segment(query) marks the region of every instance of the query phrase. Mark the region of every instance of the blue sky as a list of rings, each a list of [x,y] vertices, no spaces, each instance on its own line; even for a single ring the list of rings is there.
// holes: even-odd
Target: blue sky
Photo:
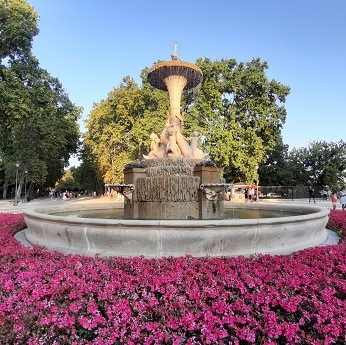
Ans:
[[[178,0],[173,1],[153,0],[129,0],[125,1],[99,0],[29,0],[40,16],[40,34],[34,39],[33,50],[41,65],[52,75],[58,78],[74,103],[84,107],[83,119],[87,117],[93,105],[106,97],[108,92],[119,85],[127,74],[140,83],[140,73],[144,67],[151,67],[156,60],[170,60],[174,42],[179,42],[181,60],[193,62],[200,57],[214,60],[234,58],[238,61],[250,61],[256,56],[269,63],[268,77],[291,87],[291,91],[286,104],[288,115],[283,131],[284,143],[289,145],[290,149],[308,146],[309,142],[323,140],[330,142],[345,140],[346,64],[346,0],[288,0],[216,0],[212,1]]]

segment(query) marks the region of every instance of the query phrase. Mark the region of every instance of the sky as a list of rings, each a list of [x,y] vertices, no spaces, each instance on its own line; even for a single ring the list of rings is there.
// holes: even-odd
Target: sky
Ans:
[[[40,66],[59,79],[72,102],[84,108],[80,130],[85,131],[84,122],[94,105],[107,97],[108,92],[118,87],[124,77],[131,76],[140,84],[140,73],[146,67],[151,67],[157,60],[170,60],[174,43],[178,41],[181,60],[194,63],[198,58],[209,58],[215,60],[235,58],[239,62],[248,62],[258,57],[270,65],[266,73],[269,79],[274,79],[291,87],[291,92],[286,101],[287,117],[282,133],[284,142],[290,149],[306,147],[313,141],[335,142],[345,140],[346,78],[346,0],[216,0],[212,1],[180,0],[171,1],[157,0],[28,0],[40,17],[39,26],[40,32],[33,42],[33,52],[40,61]]]

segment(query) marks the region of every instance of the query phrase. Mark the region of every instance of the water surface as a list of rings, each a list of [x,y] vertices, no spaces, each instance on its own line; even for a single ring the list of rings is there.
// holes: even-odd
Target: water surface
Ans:
[[[233,208],[229,209],[225,209],[225,219],[251,219],[270,218],[274,218],[294,216],[301,215],[302,213],[295,212],[289,211],[273,210],[261,209],[250,209]],[[76,216],[82,218],[110,219],[124,219],[124,214],[123,209],[99,209],[81,210],[58,212],[48,213],[52,215],[65,216]]]

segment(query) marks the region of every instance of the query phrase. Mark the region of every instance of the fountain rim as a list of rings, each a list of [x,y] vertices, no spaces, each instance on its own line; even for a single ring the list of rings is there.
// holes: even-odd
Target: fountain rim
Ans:
[[[293,216],[270,218],[236,219],[174,219],[162,219],[158,220],[140,219],[128,219],[120,218],[116,219],[100,218],[82,218],[74,215],[62,216],[44,213],[51,210],[56,212],[81,211],[107,209],[123,208],[123,205],[116,207],[112,204],[96,203],[98,204],[89,204],[83,205],[79,204],[73,205],[45,206],[37,207],[30,209],[24,210],[24,215],[28,217],[35,217],[39,215],[41,219],[48,221],[57,221],[68,224],[101,224],[107,226],[122,225],[137,226],[142,228],[156,226],[166,228],[179,228],[183,227],[186,228],[199,226],[203,228],[210,228],[214,226],[226,227],[232,225],[245,225],[252,226],[270,224],[272,225],[290,222],[294,223],[327,216],[330,212],[329,209],[312,206],[281,204],[258,204],[254,206],[253,204],[241,204],[237,203],[232,207],[226,207],[227,209],[238,208],[261,209],[287,211],[296,211],[299,213]],[[311,213],[302,214],[301,211],[308,211]]]
[[[196,65],[185,61],[179,60],[172,60],[170,61],[162,61],[157,63],[149,69],[148,74],[148,80],[151,85],[159,89],[164,91],[168,91],[167,87],[164,81],[168,76],[182,76],[186,78],[187,82],[184,88],[188,89],[196,87],[202,80],[203,76],[202,70]]]
[[[278,218],[210,220],[143,220],[80,218],[73,216],[57,216],[37,212],[52,211],[62,211],[88,209],[116,209],[115,204],[96,204],[54,205],[24,210],[24,218],[28,226],[24,231],[24,236],[29,243],[44,246],[50,250],[65,253],[93,256],[145,257],[154,258],[173,256],[192,255],[197,257],[206,256],[247,256],[261,254],[269,254],[273,255],[290,254],[295,251],[320,245],[327,239],[328,233],[325,227],[330,209],[299,205],[274,205],[266,203],[255,207],[280,210],[308,211],[312,213]],[[255,206],[241,204],[242,208]],[[117,205],[122,207],[122,203],[118,202]]]

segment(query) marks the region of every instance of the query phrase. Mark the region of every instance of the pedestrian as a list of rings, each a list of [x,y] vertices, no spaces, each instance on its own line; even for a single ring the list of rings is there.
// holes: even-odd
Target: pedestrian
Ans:
[[[254,191],[252,187],[251,186],[248,190],[248,196],[249,202],[251,202],[252,204],[253,200]]]
[[[248,192],[249,194],[248,188],[245,188],[244,194],[245,198],[245,202],[248,202],[249,195]]]
[[[335,192],[332,192],[331,196],[331,200],[333,208],[334,211],[336,208],[337,200],[337,196]]]
[[[326,190],[324,189],[322,192],[322,196],[324,201],[328,200],[327,199],[328,194]]]
[[[231,199],[231,189],[229,188],[228,187],[225,193],[225,199],[226,201],[230,201]]]
[[[346,209],[346,190],[344,186],[340,191],[339,193],[340,197],[340,203],[343,211],[344,210]]]
[[[314,196],[314,190],[311,185],[309,188],[308,194],[309,192],[309,202],[310,204],[311,200],[313,200],[315,204],[316,202]]]

